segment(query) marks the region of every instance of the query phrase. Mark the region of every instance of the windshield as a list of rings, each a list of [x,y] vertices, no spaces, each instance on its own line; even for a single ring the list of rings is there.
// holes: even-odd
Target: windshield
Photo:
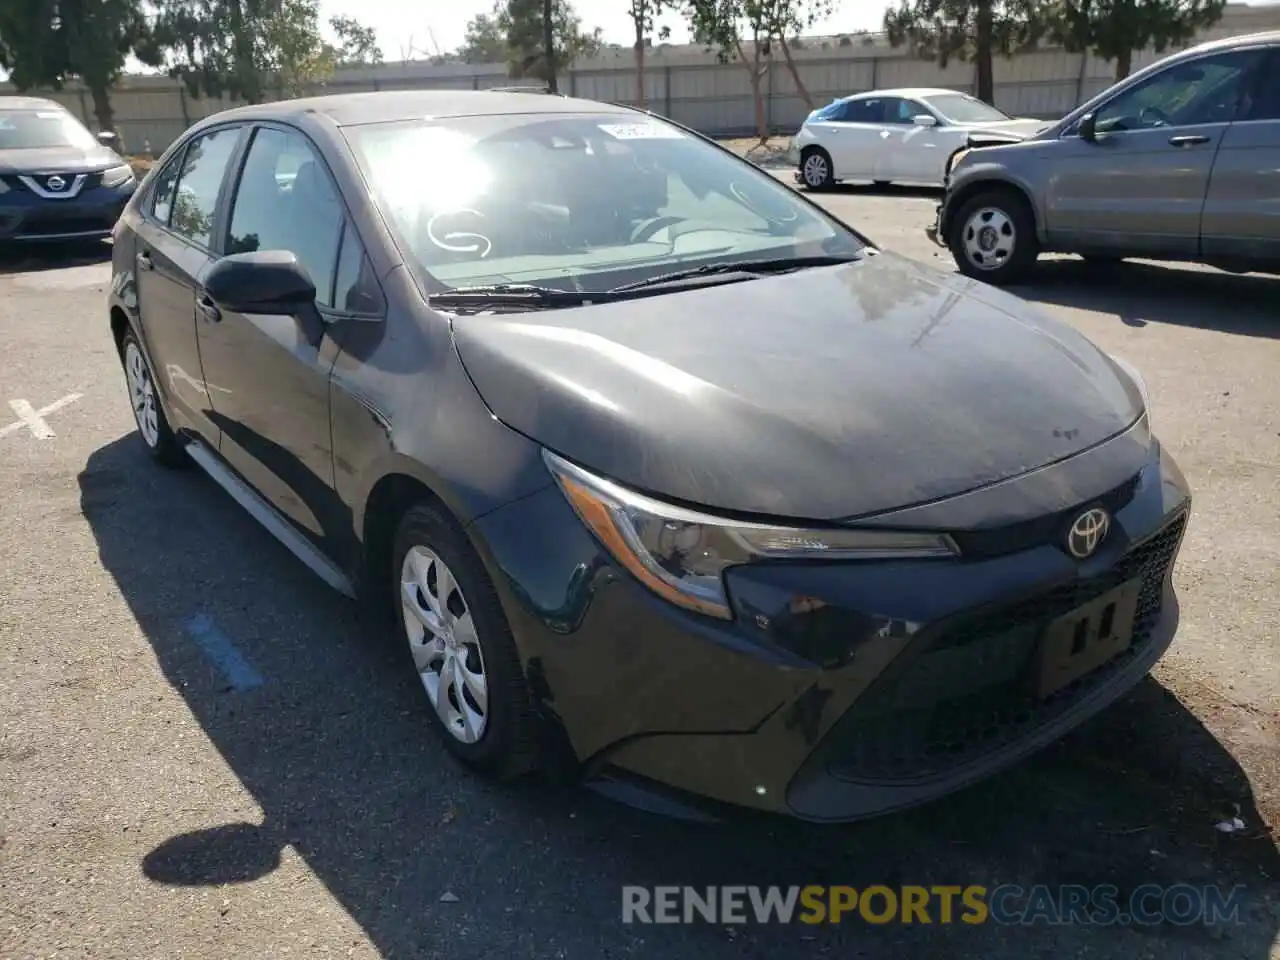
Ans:
[[[1011,117],[987,103],[970,96],[957,93],[924,98],[927,103],[947,120],[954,123],[983,123],[1009,121]]]
[[[0,150],[69,147],[79,149],[87,149],[96,145],[95,137],[68,112],[50,109],[42,110],[0,111]]]
[[[520,283],[595,292],[704,264],[779,258],[854,257],[865,243],[770,176],[667,123],[641,116],[550,114],[521,114],[370,124],[343,128],[383,212],[398,230],[407,255],[424,274],[431,292],[462,286]]]

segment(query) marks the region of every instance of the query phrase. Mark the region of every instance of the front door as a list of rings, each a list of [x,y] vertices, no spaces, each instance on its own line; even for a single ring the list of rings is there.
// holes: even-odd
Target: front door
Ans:
[[[221,127],[199,137],[173,156],[157,177],[154,188],[141,206],[136,230],[135,271],[143,335],[154,366],[153,374],[168,400],[176,429],[189,428],[217,444],[217,429],[209,417],[210,407],[199,355],[195,316],[195,288],[198,278],[213,261],[212,232],[220,194],[229,163],[237,147],[242,127]]]
[[[1273,271],[1280,265],[1280,54],[1279,50],[1272,53],[1252,90],[1242,101],[1239,117],[1225,132],[1213,169],[1202,218],[1202,255],[1207,259],[1241,260]]]
[[[211,416],[221,430],[220,452],[225,460],[269,502],[331,555],[333,485],[329,409],[329,375],[339,349],[317,312],[301,317],[236,313],[217,307],[197,290],[197,306],[204,306],[197,323],[201,356],[213,410]],[[316,284],[318,308],[331,306],[345,212],[323,160],[305,136],[292,128],[260,126],[254,130],[231,200],[224,250],[228,254],[272,250],[291,250]]]
[[[1051,243],[1077,250],[1103,249],[1138,256],[1194,258],[1198,255],[1201,215],[1217,151],[1261,58],[1258,50],[1243,50],[1206,56],[1173,65],[1120,92],[1095,111],[1097,136],[1093,142],[1080,138],[1075,130],[1067,131],[1050,154],[1052,166],[1046,189],[1046,227]]]

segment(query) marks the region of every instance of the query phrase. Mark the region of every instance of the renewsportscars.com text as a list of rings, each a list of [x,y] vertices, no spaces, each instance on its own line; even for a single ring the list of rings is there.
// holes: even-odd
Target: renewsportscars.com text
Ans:
[[[631,886],[622,887],[622,919],[624,923],[659,924],[704,923],[737,924],[837,923],[902,924],[1113,925],[1173,923],[1182,926],[1239,923],[1245,888],[1198,887],[1189,885],[1160,886],[1151,883],[1123,892],[1114,885],[1017,886],[947,885],[915,886],[790,886],[653,887]]]

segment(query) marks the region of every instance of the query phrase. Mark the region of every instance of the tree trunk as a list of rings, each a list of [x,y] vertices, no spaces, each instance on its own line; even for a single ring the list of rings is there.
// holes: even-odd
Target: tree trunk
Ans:
[[[761,81],[763,76],[763,72],[760,65],[761,54],[758,40],[753,46],[753,59],[749,62],[746,57],[740,40],[736,40],[735,45],[739,60],[748,73],[752,92],[757,134],[760,144],[766,144],[769,138],[769,133]]]
[[[814,109],[815,104],[807,88],[801,79],[791,53],[790,48],[784,37],[780,35],[778,39],[783,52],[787,67],[798,92],[810,110]]]
[[[984,102],[994,103],[993,55],[994,41],[992,0],[978,0],[977,9],[977,32],[975,40],[976,97]]]
[[[647,102],[645,68],[644,10],[633,11],[633,16],[635,28],[635,59],[637,79],[637,103],[640,109],[647,109]]]
[[[93,104],[94,112],[99,131],[115,132],[113,111],[107,86],[99,82],[93,82],[89,84]]]
[[[543,0],[543,43],[548,85],[550,92],[554,94],[558,92],[557,79],[557,66],[555,61],[554,36],[554,0]]]
[[[1124,79],[1130,74],[1132,65],[1132,50],[1123,50],[1116,58],[1115,81],[1118,82]]]

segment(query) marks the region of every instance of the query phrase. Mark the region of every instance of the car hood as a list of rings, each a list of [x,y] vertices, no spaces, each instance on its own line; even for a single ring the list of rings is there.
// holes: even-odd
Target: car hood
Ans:
[[[991,286],[931,270],[898,255],[881,252],[857,263],[595,306],[512,315],[455,317],[454,336],[462,362],[487,405],[499,420],[580,465],[649,494],[729,512],[822,520],[850,519],[955,495],[1064,459],[1126,429],[1143,411],[1139,389],[1112,361],[1078,333]]]
[[[125,162],[117,153],[102,145],[87,148],[63,147],[0,150],[0,174],[43,173],[71,173],[96,171],[119,165]]]
[[[1029,138],[1035,136],[1052,126],[1053,121],[1047,121],[1028,118],[1022,118],[996,122],[963,124],[963,129],[971,135],[993,134],[1015,138]]]

